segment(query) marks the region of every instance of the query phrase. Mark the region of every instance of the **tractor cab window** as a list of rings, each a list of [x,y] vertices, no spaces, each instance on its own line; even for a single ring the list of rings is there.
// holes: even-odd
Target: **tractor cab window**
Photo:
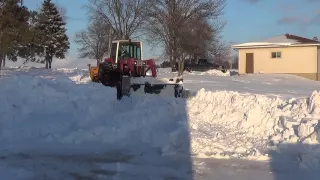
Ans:
[[[134,42],[132,43],[120,43],[119,46],[118,56],[118,60],[126,60],[130,58],[133,58],[137,60],[141,60],[141,52],[140,43],[136,43]]]
[[[116,57],[117,43],[112,43],[111,50],[111,59],[115,61]]]

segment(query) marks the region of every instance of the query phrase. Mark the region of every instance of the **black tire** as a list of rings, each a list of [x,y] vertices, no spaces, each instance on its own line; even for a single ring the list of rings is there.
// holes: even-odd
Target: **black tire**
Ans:
[[[110,85],[105,81],[101,81],[101,82],[103,85],[108,87]]]
[[[121,100],[123,96],[121,86],[121,82],[118,82],[116,86],[117,96],[117,100]]]
[[[112,82],[110,82],[110,77],[108,77],[108,76],[112,70],[112,64],[110,63],[101,63],[99,66],[98,76],[101,83],[105,86],[111,86],[112,84]]]
[[[116,83],[117,95],[117,100],[121,100],[123,96],[122,89],[122,75],[120,72],[119,76],[120,74],[118,82]]]
[[[100,64],[98,71],[98,76],[99,82],[100,80],[102,84],[105,84],[101,81],[103,81],[103,76],[104,70],[102,66],[102,64]]]

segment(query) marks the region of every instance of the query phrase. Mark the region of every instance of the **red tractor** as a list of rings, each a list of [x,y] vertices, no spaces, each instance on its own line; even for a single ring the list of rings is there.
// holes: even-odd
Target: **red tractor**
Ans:
[[[142,42],[138,41],[124,40],[115,40],[117,41],[112,41],[110,57],[103,62],[99,64],[98,73],[98,78],[101,83],[106,86],[112,87],[116,87],[117,91],[117,100],[121,99],[125,95],[130,97],[131,90],[136,91],[144,86],[143,93],[159,94],[165,89],[172,86],[172,94],[176,97],[181,97],[182,92],[183,88],[179,82],[183,80],[177,79],[175,83],[166,83],[159,81],[154,84],[148,82],[140,83],[132,83],[132,80],[136,78],[151,76],[155,79],[157,76],[155,61],[153,59],[143,60],[142,50]],[[147,72],[151,72],[150,76]]]

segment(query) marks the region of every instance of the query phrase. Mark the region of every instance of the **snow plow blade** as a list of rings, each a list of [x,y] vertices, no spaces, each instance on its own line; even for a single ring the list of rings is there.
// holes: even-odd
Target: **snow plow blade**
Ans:
[[[136,79],[134,78],[127,77],[123,77],[122,81],[122,85],[121,89],[117,88],[117,99],[121,99],[124,96],[139,95],[143,95],[150,94],[164,98],[173,98],[171,97],[180,98],[187,98],[189,93],[189,91],[184,89],[182,81],[184,81],[181,79],[177,79],[174,83],[174,79],[170,79],[168,83],[162,80],[157,79],[153,79],[152,82],[148,81],[143,82],[145,83],[139,82],[135,82]]]
[[[132,84],[131,87],[131,94],[153,94],[158,95],[164,97],[182,97],[182,95],[181,88],[182,90],[182,85],[178,84],[151,84],[147,82],[144,84]]]

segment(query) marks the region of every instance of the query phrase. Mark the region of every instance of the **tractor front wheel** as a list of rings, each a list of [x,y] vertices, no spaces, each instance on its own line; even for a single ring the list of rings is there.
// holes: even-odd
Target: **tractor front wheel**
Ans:
[[[116,86],[117,96],[117,100],[121,100],[123,96],[122,91],[122,85],[121,81],[119,81]]]

